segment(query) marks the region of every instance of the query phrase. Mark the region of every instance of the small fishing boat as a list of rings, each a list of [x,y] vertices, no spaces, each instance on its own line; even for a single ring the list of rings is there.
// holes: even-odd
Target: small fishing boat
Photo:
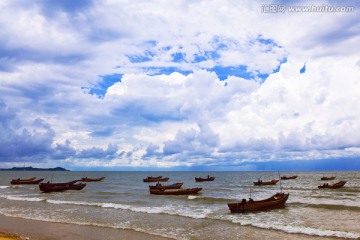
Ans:
[[[44,178],[40,178],[42,179],[29,180],[13,179],[10,183],[13,185],[19,185],[30,184],[34,184],[34,185],[38,184],[44,180]]]
[[[146,177],[148,178],[143,179],[143,182],[167,182],[169,179],[169,177],[163,177],[165,178],[159,177],[161,178],[157,177],[156,178],[150,177]]]
[[[348,181],[339,181],[339,182],[332,184],[325,183],[321,185],[318,186],[319,190],[321,188],[327,188],[334,189],[343,187],[346,183]]]
[[[274,185],[280,180],[276,180],[274,179],[270,181],[263,181],[259,179],[257,182],[254,182],[254,185],[258,186],[263,185]]]
[[[324,181],[330,180],[334,180],[336,177],[335,176],[327,177],[324,176],[320,179]]]
[[[86,186],[87,185],[83,183],[75,184],[77,181],[78,180],[74,180],[74,181],[62,183],[49,183],[51,182],[44,183],[40,183],[39,185],[39,189],[44,192],[56,192],[68,190],[80,190]],[[82,185],[79,185],[80,184]]]
[[[32,177],[30,178],[23,178],[11,179],[14,181],[18,180],[23,181],[31,181],[36,179],[36,177]]]
[[[228,203],[228,206],[232,214],[233,213],[245,213],[250,212],[263,211],[280,208],[284,206],[289,196],[289,194],[281,193],[276,193],[276,194],[267,199],[255,201],[250,198],[249,197],[249,201],[245,201],[247,200],[243,198],[241,202],[233,203]]]
[[[182,187],[183,183],[182,182],[178,182],[173,184],[167,185],[162,185],[161,183],[157,183],[155,186],[151,186],[150,184],[149,188],[152,189],[180,189]]]
[[[208,175],[207,178],[195,177],[195,181],[197,182],[210,181],[214,181],[215,179],[215,177],[212,177]]]
[[[150,189],[150,194],[161,195],[187,195],[196,194],[203,189],[201,188],[189,188],[187,189]]]
[[[103,181],[101,180],[105,179],[105,177],[93,178],[84,177],[80,179],[77,181],[82,182],[94,182]]]
[[[288,176],[290,177],[286,176],[282,176],[281,179],[282,180],[292,180],[297,178],[296,174],[295,176]]]

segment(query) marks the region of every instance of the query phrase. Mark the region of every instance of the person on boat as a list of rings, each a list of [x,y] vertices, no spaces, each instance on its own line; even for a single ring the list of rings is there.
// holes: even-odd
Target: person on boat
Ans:
[[[156,186],[161,186],[161,183],[159,182],[157,182]]]
[[[246,199],[242,199],[242,203],[241,201],[242,205],[244,205],[246,204]]]
[[[251,198],[249,198],[249,203],[253,203],[255,201]]]

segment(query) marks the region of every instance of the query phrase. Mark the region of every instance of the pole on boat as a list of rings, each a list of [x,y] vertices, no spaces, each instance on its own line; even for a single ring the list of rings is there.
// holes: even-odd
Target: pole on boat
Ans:
[[[282,194],[282,186],[281,181],[280,172],[278,171],[279,178],[280,184],[280,188]]]

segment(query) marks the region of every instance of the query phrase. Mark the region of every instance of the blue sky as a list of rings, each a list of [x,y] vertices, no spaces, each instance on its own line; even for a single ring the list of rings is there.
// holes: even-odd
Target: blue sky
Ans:
[[[50,5],[48,1],[4,0],[0,5],[0,168],[19,166],[48,167],[62,166],[74,170],[155,170],[295,170],[359,170],[360,148],[360,26],[358,19],[359,4],[355,1],[341,1],[343,5],[354,6],[355,12],[321,13],[262,13],[263,4],[277,4],[276,1],[141,1],[56,1]],[[333,1],[321,1],[321,5],[340,5]],[[297,5],[307,5],[308,1],[299,1]]]

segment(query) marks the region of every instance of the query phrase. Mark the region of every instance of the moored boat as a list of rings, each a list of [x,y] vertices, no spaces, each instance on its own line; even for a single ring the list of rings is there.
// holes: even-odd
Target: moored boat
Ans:
[[[208,175],[207,178],[195,177],[195,181],[197,182],[210,181],[214,181],[215,179],[216,178],[212,176],[212,177]]]
[[[180,189],[182,187],[183,183],[182,182],[178,182],[173,184],[167,185],[163,185],[159,183],[158,182],[155,186],[151,186],[150,184],[149,188],[152,189]]]
[[[23,181],[31,181],[36,179],[36,177],[32,177],[30,178],[23,178],[11,179],[14,181],[18,180]]]
[[[348,181],[340,181],[338,182],[333,184],[329,184],[325,183],[321,185],[318,186],[319,190],[321,188],[327,188],[334,189],[343,187],[346,183]]]
[[[105,177],[93,178],[84,177],[80,179],[77,181],[82,182],[94,182],[103,181],[101,180],[105,179]]]
[[[202,188],[190,188],[186,189],[150,189],[150,194],[161,195],[187,195],[196,194],[202,190]]]
[[[44,192],[56,192],[68,190],[80,190],[86,186],[87,185],[83,183],[79,183],[82,185],[76,184],[77,180],[74,180],[74,181],[62,183],[49,183],[51,182],[44,183],[40,183],[39,185],[39,189]]]
[[[14,179],[10,182],[12,185],[16,185],[31,184],[38,184],[44,180],[44,178],[40,178],[42,179],[28,180]]]
[[[282,180],[292,180],[297,178],[296,174],[295,176],[288,176],[290,177],[286,176],[282,176],[281,179]]]
[[[334,180],[336,177],[335,176],[327,177],[324,176],[320,179],[324,181],[330,180]]]
[[[159,177],[161,178],[157,177],[156,178],[150,177],[146,177],[148,178],[143,179],[143,182],[167,182],[169,179],[169,177],[163,177],[165,178]]]
[[[272,179],[271,181],[263,181],[259,179],[257,182],[254,182],[254,185],[258,186],[261,185],[275,185],[279,180]]]
[[[250,198],[249,201],[245,201],[247,200],[243,198],[241,202],[233,203],[228,203],[228,206],[232,214],[233,213],[243,213],[250,212],[263,211],[280,208],[284,206],[289,196],[289,194],[281,193],[276,193],[276,194],[267,199],[255,201]]]

